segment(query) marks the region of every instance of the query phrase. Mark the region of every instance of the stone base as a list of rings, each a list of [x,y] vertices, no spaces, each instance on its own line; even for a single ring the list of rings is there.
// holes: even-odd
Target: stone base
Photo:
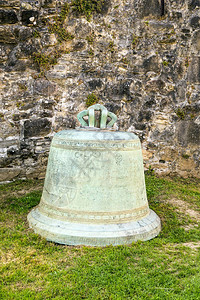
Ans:
[[[151,239],[155,237],[160,233],[161,227],[160,218],[156,215],[154,211],[150,210],[149,215],[138,221],[125,223],[113,224],[103,224],[99,225],[93,224],[86,224],[72,223],[61,221],[47,217],[39,212],[38,208],[35,208],[29,213],[28,218],[29,225],[35,232],[48,240],[61,244],[72,245],[77,245],[96,246],[117,245],[130,244],[133,242],[140,240],[145,241]]]

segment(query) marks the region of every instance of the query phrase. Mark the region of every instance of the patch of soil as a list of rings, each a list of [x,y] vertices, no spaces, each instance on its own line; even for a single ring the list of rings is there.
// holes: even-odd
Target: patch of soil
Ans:
[[[194,250],[198,250],[199,247],[200,249],[200,241],[196,242],[190,242],[182,243],[182,245],[190,248]]]
[[[7,190],[1,190],[0,193],[0,199],[3,200],[8,198],[21,197],[22,197],[29,193],[36,191],[42,191],[44,182],[45,181],[41,180],[36,182],[35,182],[31,185],[29,184],[26,186],[23,185],[23,188],[18,190],[12,190],[11,188]]]
[[[193,208],[190,207],[192,206],[188,203],[182,200],[173,198],[174,199],[170,199],[166,200],[167,202],[174,206],[178,208],[179,212],[183,213],[190,216],[190,218],[194,220],[198,223],[200,222],[200,213],[198,211],[198,207],[196,211],[195,209],[194,211],[195,207],[193,204]]]

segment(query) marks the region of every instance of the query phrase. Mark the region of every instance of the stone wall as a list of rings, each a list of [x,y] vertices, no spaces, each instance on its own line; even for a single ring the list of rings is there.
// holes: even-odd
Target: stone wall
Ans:
[[[82,10],[79,0],[66,1],[46,0],[0,0],[0,154],[0,182],[20,178],[39,178],[44,177],[50,143],[54,133],[63,129],[79,126],[75,115],[88,105],[93,103],[98,96],[99,101],[118,116],[118,129],[137,133],[142,140],[145,167],[159,174],[178,174],[183,177],[188,176],[200,177],[200,27],[200,0],[194,0],[82,0]],[[92,7],[84,6],[88,2]]]

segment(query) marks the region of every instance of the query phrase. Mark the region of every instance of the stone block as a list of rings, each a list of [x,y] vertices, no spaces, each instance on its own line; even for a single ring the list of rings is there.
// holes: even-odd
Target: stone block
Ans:
[[[181,157],[180,157],[177,162],[177,164],[176,168],[179,174],[180,172],[181,176],[187,178],[189,173],[192,171],[193,175],[194,173],[195,175],[195,172],[196,165],[193,159],[188,158],[188,159]],[[193,171],[191,170],[195,170]]]
[[[115,84],[110,85],[110,83],[106,84],[105,89],[106,92],[108,92],[107,98],[108,97],[114,100],[120,100],[124,98],[128,99],[126,100],[131,100],[132,98],[130,90],[131,80],[122,80]]]
[[[43,136],[49,133],[50,133],[51,129],[51,123],[48,119],[44,118],[39,118],[41,119],[30,120],[26,120],[24,123],[24,138],[32,137],[37,136]]]
[[[192,43],[193,46],[196,51],[200,51],[200,30],[198,31],[197,31],[194,35]]]
[[[177,127],[176,132],[177,138],[180,143],[184,146],[186,146],[190,144],[196,145],[200,145],[200,125],[196,123],[193,121],[186,121],[182,120],[184,121],[180,121]]]
[[[22,9],[28,10],[32,10],[33,8],[31,4],[26,2],[22,2],[21,5]]]
[[[0,26],[0,43],[10,44],[17,43],[17,40],[15,35],[12,29],[13,29],[12,27],[8,26]]]
[[[16,14],[14,10],[4,10],[0,9],[0,24],[14,24],[18,22],[18,19]]]
[[[55,120],[56,127],[54,124],[54,130],[60,130],[66,128],[75,128],[77,124],[76,125],[76,121],[74,117],[69,115],[66,117],[56,117]],[[59,124],[56,124],[57,123]]]
[[[142,0],[144,1],[140,1],[140,6],[139,4],[140,10],[139,8],[139,13],[141,17],[145,17],[151,15],[151,16],[160,17],[161,15],[161,4],[159,0]]]
[[[38,18],[38,13],[39,15],[38,11],[32,10],[24,10],[23,12],[22,10],[21,20],[23,25],[31,25],[36,23],[34,22],[36,22]]]
[[[10,45],[6,44],[8,45],[2,44],[0,46],[0,62],[6,61],[8,59],[9,53],[10,53],[12,49],[12,45]]]
[[[169,120],[169,116],[164,114],[160,114],[158,116],[157,114],[154,118],[154,121],[153,122],[156,127],[159,131],[162,131],[166,129],[166,126],[168,126],[170,122]]]
[[[45,7],[55,7],[57,4],[57,0],[42,0],[42,6]]]
[[[56,88],[56,84],[51,82],[51,81],[41,78],[36,80],[35,80],[34,84],[33,89],[34,94],[44,95],[45,96],[49,96],[53,94],[55,92]]]
[[[0,7],[19,7],[20,5],[20,0],[0,0]]]
[[[0,141],[0,148],[4,148],[5,146],[5,148],[13,146],[18,146],[18,144],[19,140],[17,139],[11,139],[7,140],[4,140]]]
[[[0,168],[0,182],[6,181],[10,181],[17,177],[20,174],[21,170],[20,168],[16,168],[12,167],[14,168]]]
[[[102,80],[100,79],[91,79],[93,80],[89,80],[88,83],[89,86],[91,90],[95,90],[97,88],[101,88],[103,83],[102,84]]]
[[[200,7],[200,0],[190,0],[189,7],[189,9],[193,10],[194,9]]]
[[[152,151],[149,151],[145,149],[142,149],[142,152],[144,161],[147,161],[153,157],[153,155]]]
[[[176,148],[168,146],[161,148],[161,150],[159,154],[160,160],[170,162],[174,161],[174,158],[179,155],[179,154]]]
[[[24,41],[31,38],[32,36],[32,28],[28,27],[28,28],[24,26],[19,26],[15,29],[17,29],[18,33],[17,33],[19,37],[19,41],[25,42]]]
[[[26,169],[26,173],[25,175],[27,179],[44,179],[45,177],[46,167],[42,166],[39,167],[41,168],[28,168]]]
[[[151,56],[144,60],[143,65],[143,69],[144,67],[145,72],[147,72],[151,71],[157,73],[160,71],[160,65],[158,61],[158,57],[154,55],[152,56]]]
[[[200,81],[200,56],[196,56],[192,57],[188,70],[188,78],[187,78],[189,82],[194,83],[199,83]]]
[[[191,18],[190,23],[191,27],[194,29],[198,29],[200,26],[200,17],[199,16],[195,16]]]
[[[43,33],[41,39],[41,43],[43,47],[48,46],[53,46],[57,44],[57,39],[55,34],[45,33]]]
[[[162,91],[163,92],[164,87],[165,89],[165,82],[163,80],[159,79],[154,79],[156,80],[149,80],[146,85],[146,90],[149,91],[154,92],[158,92]]]

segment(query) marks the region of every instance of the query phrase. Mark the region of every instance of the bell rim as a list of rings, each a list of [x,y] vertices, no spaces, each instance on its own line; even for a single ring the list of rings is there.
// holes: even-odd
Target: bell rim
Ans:
[[[140,240],[145,241],[155,238],[159,234],[161,230],[161,222],[159,217],[153,210],[149,209],[149,215],[137,221],[133,222],[110,224],[85,224],[65,222],[53,219],[43,215],[39,212],[37,208],[34,208],[28,215],[28,221],[29,225],[34,231],[36,233],[40,235],[47,240],[53,242],[60,244],[78,246],[82,245],[89,246],[106,246],[111,245],[115,246],[120,245],[126,245]]]

